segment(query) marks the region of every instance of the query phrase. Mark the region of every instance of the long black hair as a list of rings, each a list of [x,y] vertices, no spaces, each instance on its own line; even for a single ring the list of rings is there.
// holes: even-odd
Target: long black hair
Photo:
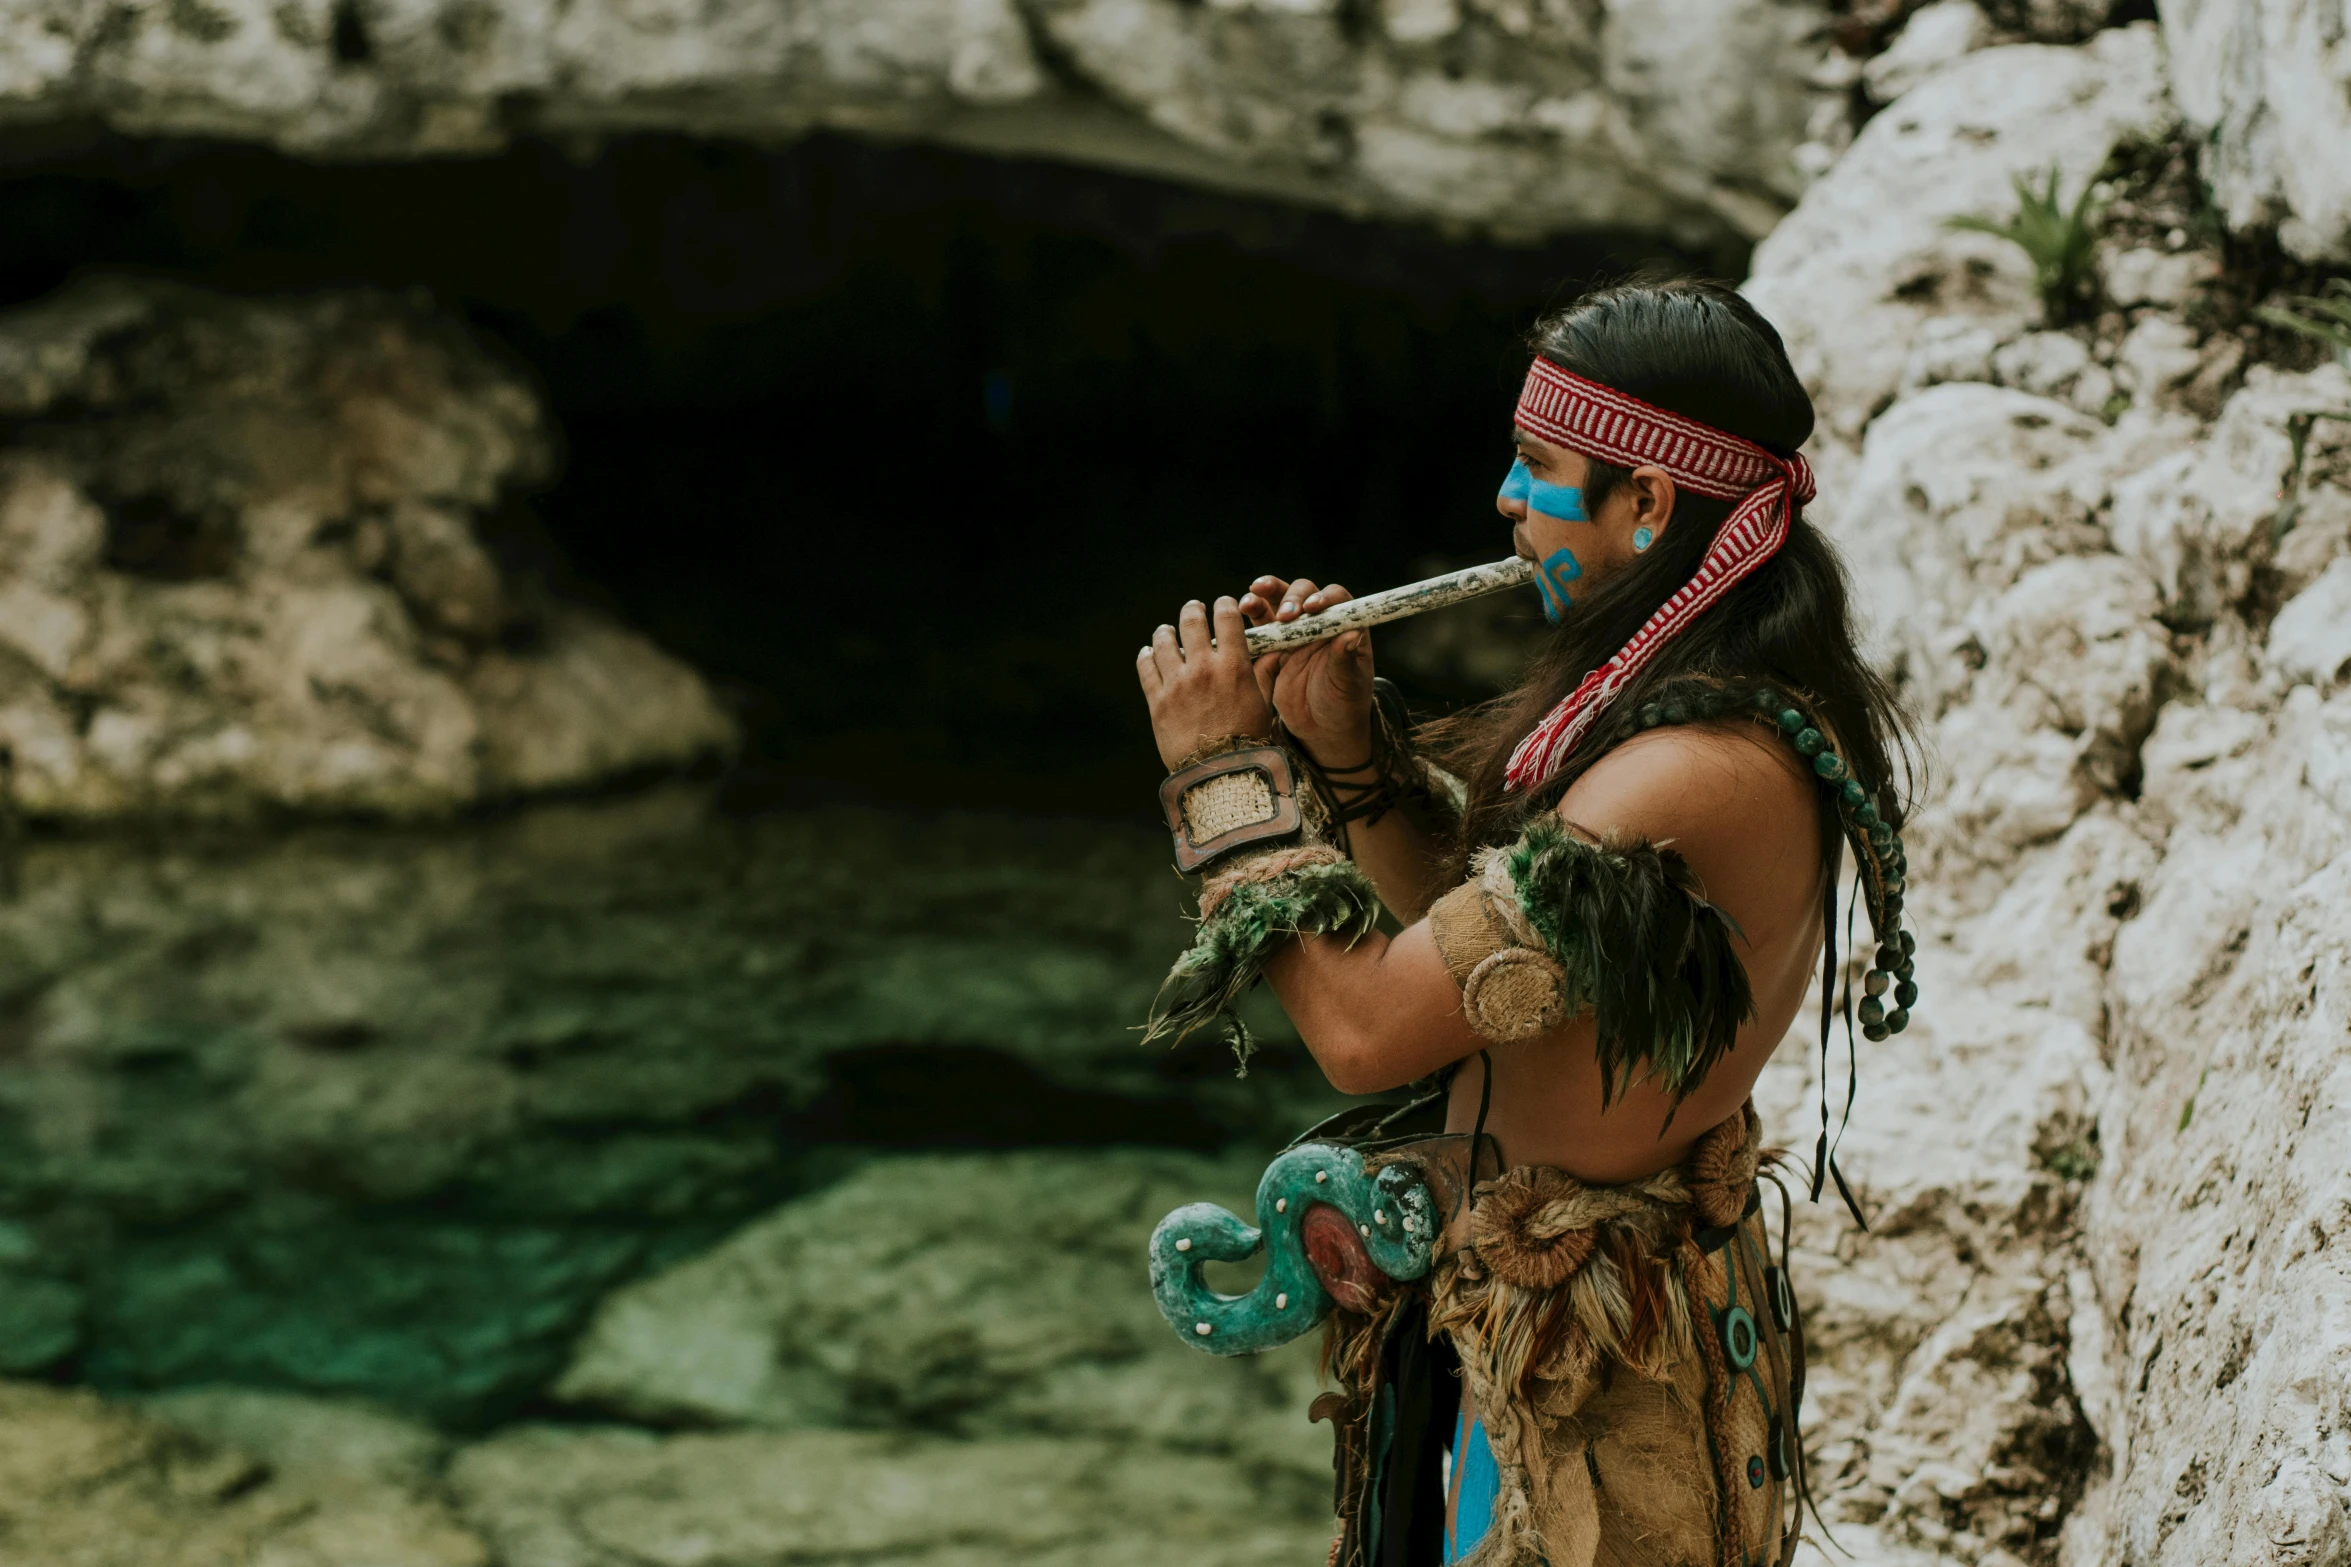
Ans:
[[[1804,695],[1835,733],[1838,752],[1877,798],[1888,822],[1900,826],[1917,772],[1910,722],[1888,683],[1861,657],[1853,630],[1847,575],[1832,543],[1799,515],[1778,552],[1672,638],[1622,691],[1549,785],[1522,795],[1504,789],[1509,753],[1554,705],[1621,648],[1672,593],[1690,580],[1734,504],[1681,490],[1669,525],[1651,549],[1578,600],[1513,692],[1429,727],[1431,748],[1466,781],[1470,793],[1457,856],[1514,836],[1630,730],[1634,714],[1667,686],[1697,676],[1719,681],[1768,682]],[[1647,279],[1604,288],[1537,322],[1530,345],[1544,358],[1592,381],[1789,456],[1812,434],[1815,413],[1774,328],[1739,293],[1717,282]],[[1589,516],[1628,478],[1628,471],[1594,461],[1583,491]],[[1832,817],[1824,818],[1823,862],[1838,848]]]

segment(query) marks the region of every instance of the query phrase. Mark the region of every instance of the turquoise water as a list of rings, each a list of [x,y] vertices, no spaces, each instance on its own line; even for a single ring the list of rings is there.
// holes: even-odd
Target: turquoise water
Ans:
[[[1146,826],[820,810],[731,819],[686,787],[430,830],[311,827],[255,839],[159,837],[23,842],[6,858],[0,931],[0,1369],[123,1390],[226,1381],[370,1398],[464,1428],[536,1410],[592,1306],[617,1285],[710,1244],[757,1214],[893,1149],[1045,1145],[1271,1146],[1329,1102],[1270,1009],[1258,1013],[1276,1048],[1237,1084],[1221,1045],[1146,1049],[1131,1029],[1188,929],[1162,835]]]

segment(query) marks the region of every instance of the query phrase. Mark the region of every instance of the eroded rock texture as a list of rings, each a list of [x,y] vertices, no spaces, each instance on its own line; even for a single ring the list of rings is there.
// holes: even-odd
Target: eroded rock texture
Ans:
[[[11,6],[0,18],[0,124],[99,118],[122,131],[255,139],[304,153],[411,157],[496,148],[518,132],[587,136],[653,130],[766,140],[824,127],[1072,159],[1357,211],[1469,224],[1516,236],[1626,226],[1703,241],[1760,235],[1788,208],[1801,184],[1792,156],[1822,95],[1808,83],[1828,9],[1810,0],[1603,4],[1563,0],[861,0],[727,0],[708,6],[546,5],[520,0],[179,0],[167,5],[95,8],[60,0]]]
[[[1242,1468],[1213,1458],[1042,1436],[976,1443],[893,1433],[825,1431],[712,1433],[658,1438],[641,1431],[522,1428],[460,1455],[450,1479],[479,1528],[513,1567],[664,1567],[683,1562],[720,1561],[750,1567],[847,1567],[876,1561],[915,1567],[1091,1567],[1104,1561],[1182,1567],[1209,1560],[1238,1567],[1283,1567],[1327,1555],[1329,1522],[1283,1516]]]
[[[1978,193],[2054,152],[2080,180],[2173,122],[2154,38],[2130,29],[2073,50],[1993,49],[1971,55],[1890,105],[1759,253],[1752,293],[1781,321],[1823,406],[1823,515],[1846,547],[1878,646],[1926,721],[1938,778],[1911,833],[1923,1003],[1911,1031],[1863,1056],[1864,1097],[1842,1159],[1865,1188],[1873,1231],[1851,1234],[1819,1210],[1799,1213],[1819,1365],[1808,1425],[1825,1512],[1863,1559],[2166,1564],[2351,1560],[2351,1269],[2339,1240],[2351,1197],[2341,882],[2351,823],[2338,755],[2351,724],[2342,621],[2351,520],[2344,426],[2317,422],[2297,467],[2288,425],[2307,410],[2351,411],[2351,372],[2258,365],[2204,298],[2218,265],[2192,248],[2109,234],[2106,306],[2093,324],[2044,330],[2017,260],[1931,226],[1947,202],[2002,216],[2010,204]],[[1808,1082],[1784,1052],[1764,1084],[1781,1128],[1806,1126]],[[1833,218],[1899,207],[1882,244]],[[2069,127],[2053,142],[2015,139],[2040,111]],[[1962,134],[1978,102],[2011,107]]]
[[[2351,19],[2336,0],[2167,0],[2160,8],[2174,63],[2175,91],[2183,111],[2208,137],[2213,194],[2234,227],[2277,227],[2283,245],[2305,258],[2351,259],[2351,162],[2339,154],[2351,134]]]
[[[696,674],[606,618],[531,592],[495,556],[497,512],[548,476],[551,453],[542,413],[528,385],[427,310],[366,293],[256,304],[130,279],[96,279],[0,319],[0,413],[11,425],[0,459],[0,733],[9,811],[84,820],[121,816],[248,817],[273,811],[431,817],[484,801],[686,763],[732,746],[733,725]]]
[[[1329,1540],[1327,1480],[1192,1445],[1008,1432],[978,1439],[877,1429],[743,1430],[662,1435],[621,1425],[520,1426],[464,1447],[360,1404],[228,1389],[191,1390],[134,1406],[18,1383],[0,1383],[0,1551],[12,1562],[102,1567],[670,1567],[717,1561],[741,1567],[1029,1567],[1087,1567],[1110,1561],[1181,1567],[1204,1561],[1256,1567],[1320,1560]],[[1214,1166],[1196,1160],[1154,1172],[1189,1192],[1218,1179]],[[1114,1156],[1066,1173],[1125,1182],[1137,1167]],[[1120,1383],[1114,1371],[1105,1383],[1149,1413],[1150,1378]],[[892,1270],[889,1280],[921,1290],[920,1268]],[[1040,1258],[999,1227],[1013,1257]],[[1258,1381],[1246,1366],[1222,1363],[1228,1377]]]
[[[2014,207],[2013,178],[2059,167],[2066,191],[2078,191],[2124,137],[2163,135],[2173,117],[2162,90],[2159,41],[2150,27],[2101,33],[2084,47],[2020,46],[1977,52],[1924,81],[1869,122],[1835,168],[1757,248],[1747,292],[1780,329],[1794,361],[1819,401],[1824,425],[1848,442],[1901,388],[1907,356],[1929,342],[1950,343],[1971,332],[2013,339],[2038,312],[2030,265],[2016,248],[1990,236],[1952,231],[1948,218],[2006,213]]]

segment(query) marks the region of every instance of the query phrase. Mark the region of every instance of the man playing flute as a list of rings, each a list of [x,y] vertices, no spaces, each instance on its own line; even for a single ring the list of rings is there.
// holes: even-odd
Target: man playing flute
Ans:
[[[1156,1037],[1227,1021],[1237,996],[1262,977],[1335,1088],[1359,1096],[1417,1087],[1409,1108],[1344,1117],[1269,1169],[1255,1231],[1215,1209],[1179,1209],[1154,1240],[1154,1283],[1169,1319],[1211,1351],[1265,1347],[1325,1311],[1340,1465],[1338,1562],[1354,1567],[1786,1563],[1799,1534],[1802,1349],[1783,1237],[1774,1259],[1758,1183],[1776,1178],[1749,1092],[1819,974],[1834,993],[1839,870],[1848,847],[1877,948],[1859,984],[1862,1030],[1875,1040],[1906,1027],[1915,996],[1894,766],[1908,736],[1892,692],[1858,654],[1843,566],[1804,514],[1813,410],[1771,325],[1726,287],[1676,281],[1605,288],[1538,324],[1498,507],[1555,628],[1514,692],[1413,736],[1376,700],[1366,631],[1251,660],[1244,630],[1313,616],[1349,598],[1342,587],[1262,576],[1243,595],[1187,604],[1139,656],[1181,865],[1201,873],[1199,937],[1162,990]],[[1205,1292],[1198,1259],[1271,1247],[1266,1282],[1246,1298]]]

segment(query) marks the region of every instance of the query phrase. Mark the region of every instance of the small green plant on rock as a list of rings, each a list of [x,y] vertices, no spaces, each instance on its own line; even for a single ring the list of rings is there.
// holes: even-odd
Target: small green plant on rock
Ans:
[[[2303,505],[2308,446],[2312,433],[2320,422],[2329,420],[2351,425],[2351,410],[2312,409],[2299,411],[2289,416],[2286,426],[2291,455],[2289,470],[2280,491],[2280,504],[2272,519],[2272,541],[2281,541],[2297,522]]]
[[[2052,164],[2042,189],[2036,189],[2027,175],[2014,178],[2018,211],[2005,222],[1974,214],[1948,218],[1946,226],[1955,230],[1981,232],[2011,241],[2024,251],[2033,265],[2036,286],[2048,325],[2060,326],[2088,317],[2098,297],[2095,272],[2097,203],[2094,184],[2087,184],[2069,207],[2060,199],[2061,170]]]
[[[2330,278],[2319,295],[2289,297],[2284,307],[2258,306],[2252,314],[2265,323],[2332,346],[2338,363],[2351,372],[2351,279]],[[2291,450],[2289,471],[2281,491],[2279,507],[2272,520],[2272,540],[2282,540],[2297,521],[2302,504],[2308,442],[2317,424],[2325,420],[2351,424],[2351,410],[2314,409],[2298,411],[2289,417],[2286,428]]]
[[[2100,1167],[2097,1145],[2087,1137],[2078,1136],[2042,1156],[2042,1164],[2063,1180],[2074,1182],[2088,1181]]]
[[[2265,323],[2331,345],[2339,362],[2351,371],[2351,280],[2338,277],[2328,279],[2320,295],[2289,297],[2284,308],[2267,306],[2257,307],[2252,314]]]

